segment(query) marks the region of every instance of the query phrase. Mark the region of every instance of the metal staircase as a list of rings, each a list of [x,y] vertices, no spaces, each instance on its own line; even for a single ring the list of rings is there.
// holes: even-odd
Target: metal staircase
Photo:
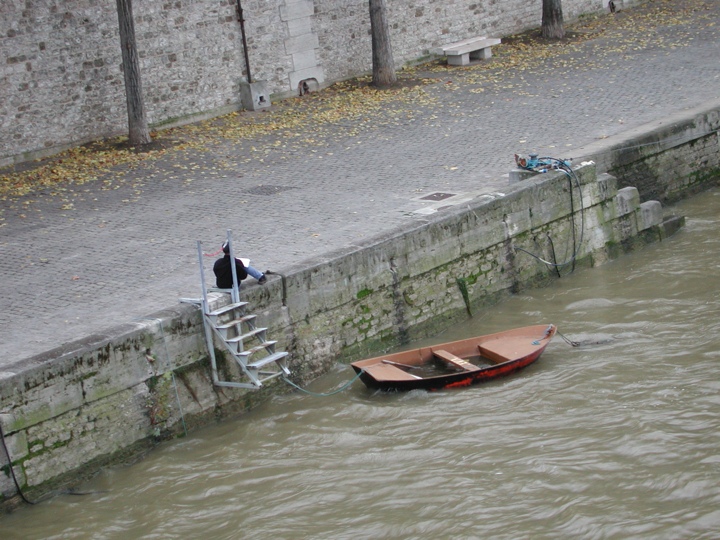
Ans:
[[[276,341],[266,339],[266,328],[257,327],[255,323],[256,315],[245,313],[247,302],[232,302],[227,305],[212,311],[203,310],[206,338],[211,357],[214,381],[215,385],[245,388],[260,388],[265,382],[284,375],[291,375],[286,363],[288,353],[283,351],[275,351]],[[233,357],[251,382],[247,383],[227,382],[219,381],[216,364],[213,337],[223,345],[225,351]]]
[[[232,302],[221,307],[211,310],[208,301],[208,290],[205,283],[202,246],[199,240],[197,244],[202,291],[202,299],[180,299],[198,305],[202,309],[206,340],[211,361],[213,382],[216,386],[255,389],[262,387],[264,383],[281,376],[292,374],[287,366],[288,352],[276,351],[277,341],[268,340],[266,334],[267,328],[257,327],[255,323],[257,315],[245,312],[248,303],[239,301],[239,283],[233,265],[233,288],[228,290],[212,289],[230,295]],[[222,350],[235,359],[245,376],[250,382],[221,381],[219,377],[215,352],[215,341],[220,343]],[[227,230],[227,238],[230,248],[230,257],[234,258],[231,239],[231,231]]]

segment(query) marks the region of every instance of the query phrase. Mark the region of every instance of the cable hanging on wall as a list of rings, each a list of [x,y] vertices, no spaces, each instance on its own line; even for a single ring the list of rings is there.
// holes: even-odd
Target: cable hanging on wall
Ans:
[[[523,252],[552,268],[559,269],[575,263],[583,241],[584,233],[584,203],[579,179],[572,167],[570,161],[552,157],[540,157],[536,154],[531,154],[527,156],[516,154],[515,159],[517,166],[522,169],[539,173],[543,173],[556,170],[564,173],[568,177],[570,198],[570,214],[572,226],[572,236],[573,250],[570,258],[560,263],[549,261],[534,253],[520,247],[514,246],[514,250]],[[573,180],[577,189],[580,201],[580,215],[581,219],[579,235],[577,233],[573,193]],[[548,236],[552,246],[552,239],[548,232]],[[554,245],[552,249],[554,257]]]

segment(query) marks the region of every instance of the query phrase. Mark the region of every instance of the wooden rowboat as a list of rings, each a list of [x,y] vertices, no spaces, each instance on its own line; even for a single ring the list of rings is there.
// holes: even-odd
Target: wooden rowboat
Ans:
[[[557,331],[556,327],[552,324],[530,326],[477,337],[420,348],[354,362],[350,364],[368,388],[390,391],[405,391],[420,389],[431,391],[469,386],[513,373],[535,362],[543,352]]]

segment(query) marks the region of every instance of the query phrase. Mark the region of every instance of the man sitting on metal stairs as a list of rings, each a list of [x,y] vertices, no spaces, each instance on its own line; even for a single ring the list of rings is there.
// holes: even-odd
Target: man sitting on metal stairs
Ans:
[[[230,257],[230,249],[227,241],[222,244],[222,249],[224,256],[215,262],[213,268],[216,278],[216,286],[221,289],[229,289],[233,287],[233,282],[232,269]],[[242,259],[235,257],[235,263],[236,273],[238,281],[238,286],[240,286],[240,282],[245,279],[249,275],[257,280],[260,285],[264,284],[267,280],[266,276],[261,272],[249,265],[249,259],[245,263]]]

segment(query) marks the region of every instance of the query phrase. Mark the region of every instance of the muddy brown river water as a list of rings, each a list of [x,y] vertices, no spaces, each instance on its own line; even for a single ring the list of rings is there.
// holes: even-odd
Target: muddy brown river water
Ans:
[[[0,517],[0,539],[236,539],[412,539],[417,538],[540,539],[717,539],[720,529],[720,192],[715,189],[675,207],[688,218],[686,228],[670,239],[594,269],[579,271],[542,289],[525,292],[428,342],[445,341],[527,324],[555,323],[562,334],[583,344],[574,349],[557,336],[537,363],[508,378],[462,390],[435,393],[381,394],[370,392],[358,380],[347,390],[327,398],[298,393],[277,398],[237,420],[216,424],[164,445],[131,466],[108,468],[80,489],[95,492],[84,496],[63,495]],[[332,392],[353,377],[350,367],[342,365],[310,386],[313,392]]]

